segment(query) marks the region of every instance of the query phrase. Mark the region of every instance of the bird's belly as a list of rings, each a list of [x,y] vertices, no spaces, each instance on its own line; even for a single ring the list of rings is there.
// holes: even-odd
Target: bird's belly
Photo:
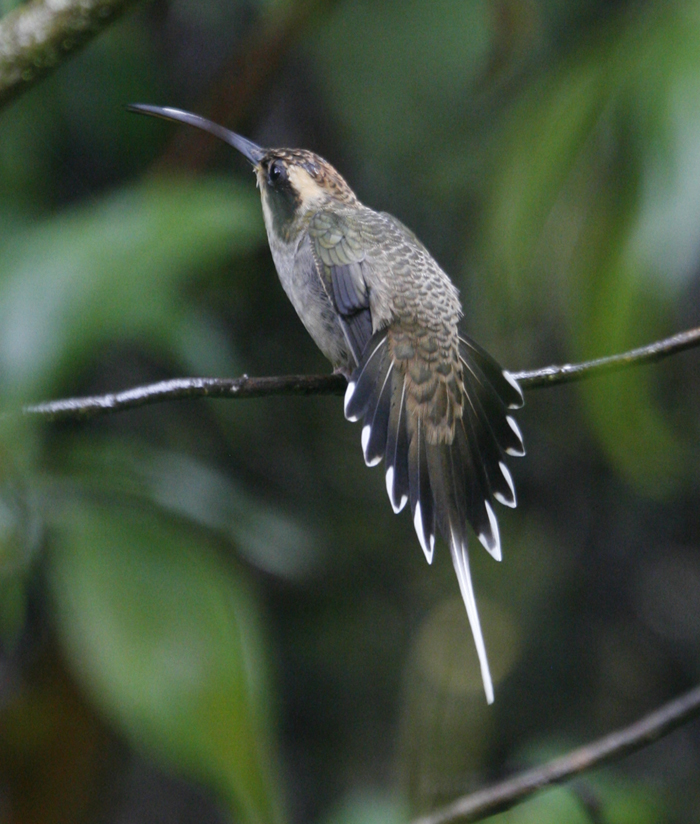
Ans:
[[[317,345],[334,366],[349,374],[355,366],[354,360],[339,321],[336,310],[319,277],[310,251],[299,248],[294,255],[273,249],[273,257],[281,284],[305,327]]]

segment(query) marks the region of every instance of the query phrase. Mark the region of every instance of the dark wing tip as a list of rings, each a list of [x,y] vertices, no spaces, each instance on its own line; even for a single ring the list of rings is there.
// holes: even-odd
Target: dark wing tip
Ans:
[[[383,373],[389,368],[390,362],[388,355],[386,336],[386,330],[381,330],[372,337],[366,347],[359,364],[351,376],[345,393],[344,412],[347,419],[353,421],[365,416],[377,391],[377,385],[383,382]]]

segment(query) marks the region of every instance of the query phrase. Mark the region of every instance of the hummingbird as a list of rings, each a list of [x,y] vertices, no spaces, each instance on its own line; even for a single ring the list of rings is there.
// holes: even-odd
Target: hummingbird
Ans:
[[[462,310],[457,289],[415,234],[396,218],[363,205],[341,175],[323,158],[304,149],[269,149],[197,115],[173,108],[134,104],[128,110],[202,128],[236,149],[252,164],[260,193],[269,246],[282,286],[310,335],[334,368],[348,379],[343,412],[350,421],[362,420],[361,443],[366,464],[372,467],[384,459],[387,492],[394,512],[399,513],[409,502],[415,530],[428,563],[432,563],[438,530],[448,544],[475,643],[487,702],[493,703],[494,691],[471,578],[467,548],[469,526],[492,557],[500,562],[502,556],[495,502],[515,508],[517,495],[505,457],[525,455],[521,432],[510,410],[523,406],[523,394],[517,382],[480,345],[459,331]]]

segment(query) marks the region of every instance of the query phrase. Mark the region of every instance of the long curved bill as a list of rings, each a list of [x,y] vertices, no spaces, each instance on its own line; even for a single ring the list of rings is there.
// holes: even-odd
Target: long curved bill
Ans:
[[[208,132],[224,141],[239,151],[253,166],[257,165],[265,154],[265,150],[253,142],[213,122],[195,114],[189,113],[175,108],[154,106],[145,104],[130,104],[125,108],[129,111],[153,116],[172,121],[188,124]]]

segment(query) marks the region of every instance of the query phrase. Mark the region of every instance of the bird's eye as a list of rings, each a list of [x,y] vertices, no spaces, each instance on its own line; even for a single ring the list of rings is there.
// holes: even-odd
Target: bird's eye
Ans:
[[[284,164],[279,161],[274,161],[269,167],[268,172],[268,176],[271,183],[278,183],[286,179],[287,173]]]

